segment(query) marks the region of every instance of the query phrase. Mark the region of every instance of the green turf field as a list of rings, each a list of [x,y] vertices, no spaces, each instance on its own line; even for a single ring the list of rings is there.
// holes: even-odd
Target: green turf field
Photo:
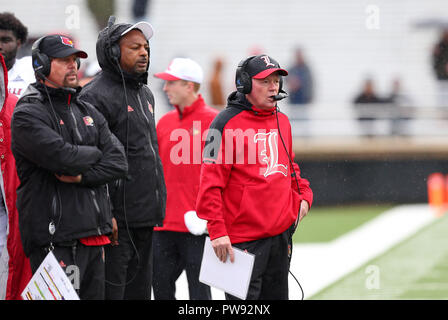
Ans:
[[[345,300],[352,299],[381,299],[385,300],[394,299],[448,299],[448,213],[422,229],[415,234],[404,240],[379,256],[366,263],[358,269],[314,295],[311,299],[324,299],[328,300],[339,299]]]
[[[381,205],[360,205],[356,206],[332,207],[313,207],[309,214],[301,221],[294,235],[293,240],[295,242],[325,242],[330,241],[356,228],[375,217],[381,213],[391,208],[393,206]]]

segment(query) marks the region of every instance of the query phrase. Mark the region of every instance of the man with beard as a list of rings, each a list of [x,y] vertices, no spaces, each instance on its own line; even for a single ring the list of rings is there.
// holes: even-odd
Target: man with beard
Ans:
[[[123,147],[116,137],[111,133],[103,116],[90,104],[80,99],[77,73],[79,65],[79,58],[88,58],[86,53],[75,48],[71,39],[61,35],[50,35],[39,39],[33,45],[32,53],[33,65],[38,81],[30,85],[19,101],[13,113],[12,126],[12,148],[21,185],[17,190],[17,206],[19,214],[19,228],[25,253],[30,259],[31,267],[34,273],[50,250],[62,267],[75,266],[79,271],[79,284],[78,293],[81,299],[104,299],[104,245],[111,243],[107,235],[112,232],[112,221],[107,187],[106,183],[124,177],[127,171],[127,164]]]
[[[27,56],[20,59],[16,59],[17,52],[21,45],[25,44],[27,38],[28,32],[27,28],[11,13],[5,12],[0,14],[0,54],[3,55],[8,73],[8,77],[9,81],[8,86],[9,93],[16,95],[18,97],[22,96],[29,84],[35,82],[34,72],[31,63],[31,57]]]
[[[96,47],[98,61],[103,71],[82,89],[82,97],[89,101],[99,109],[105,117],[111,130],[125,146],[129,167],[127,178],[109,184],[114,220],[117,226],[111,245],[106,246],[106,299],[150,299],[152,279],[152,239],[154,226],[161,226],[165,216],[166,190],[162,166],[159,154],[154,115],[154,97],[147,84],[150,50],[148,41],[153,35],[152,26],[146,22],[140,22],[133,25],[125,23],[114,24],[114,17],[110,18],[108,26],[100,32]]]

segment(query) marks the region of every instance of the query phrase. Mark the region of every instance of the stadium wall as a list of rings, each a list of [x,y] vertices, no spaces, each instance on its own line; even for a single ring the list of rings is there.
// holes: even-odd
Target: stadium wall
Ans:
[[[416,159],[411,156],[407,158],[389,159],[366,158],[362,159],[325,159],[321,158],[314,160],[309,159],[304,161],[300,161],[302,176],[309,179],[314,193],[314,206],[363,203],[369,204],[380,203],[402,204],[407,203],[427,203],[427,179],[430,174],[435,172],[448,173],[448,160],[437,158]]]

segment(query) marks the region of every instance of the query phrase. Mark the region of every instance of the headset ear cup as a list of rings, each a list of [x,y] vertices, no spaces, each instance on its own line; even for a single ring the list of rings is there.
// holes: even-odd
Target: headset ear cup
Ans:
[[[252,88],[252,80],[250,76],[245,70],[246,66],[251,59],[255,57],[256,56],[251,56],[241,61],[238,65],[236,72],[236,76],[235,81],[237,89],[237,91],[244,94],[248,94],[251,92]]]
[[[251,84],[251,79],[248,73],[244,71],[242,67],[238,67],[236,73],[236,77],[235,81],[236,87],[238,92],[245,94],[249,94],[251,92],[252,82]]]
[[[36,73],[42,77],[46,77],[50,74],[51,68],[51,62],[48,56],[45,54],[39,52],[35,52],[33,55],[33,67]]]
[[[76,59],[77,66],[77,70],[80,70],[81,62],[80,58],[78,56]]]
[[[251,92],[252,86],[252,80],[248,73],[243,71],[242,73],[241,71],[241,80],[243,87],[243,92],[241,93],[248,94]]]
[[[280,76],[279,85],[279,92],[281,92],[283,88],[283,76]]]
[[[115,43],[111,45],[110,50],[110,55],[114,60],[119,61],[121,57],[121,52],[120,48],[118,44]]]
[[[42,56],[42,60],[44,68],[43,69],[43,73],[46,77],[50,75],[51,69],[51,61],[49,57],[45,54],[40,53],[39,55]]]
[[[237,71],[236,69],[235,84],[238,92],[239,92],[243,93],[244,89],[244,88],[241,77],[242,70],[241,66],[238,66]]]

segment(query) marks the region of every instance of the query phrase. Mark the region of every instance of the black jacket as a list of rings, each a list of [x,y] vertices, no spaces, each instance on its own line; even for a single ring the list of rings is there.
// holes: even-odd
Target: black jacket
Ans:
[[[12,148],[20,181],[18,192],[17,204],[19,215],[19,227],[24,250],[27,257],[36,248],[47,246],[52,242],[56,244],[89,236],[111,233],[111,212],[106,183],[125,176],[128,168],[123,147],[116,137],[111,133],[103,116],[91,105],[78,99],[78,93],[72,94],[62,89],[46,88],[42,83],[34,83],[28,87],[26,92],[19,101],[14,111],[12,121]],[[74,176],[82,174],[82,183],[65,183],[58,180],[54,174],[61,174]],[[55,234],[51,236],[49,230],[50,223],[55,224]],[[47,90],[52,100],[48,99]]]
[[[154,116],[154,96],[146,84],[147,72],[139,77],[123,72],[126,89],[126,95],[123,86],[123,80],[119,68],[109,55],[107,48],[110,43],[116,43],[127,26],[118,24],[111,27],[110,40],[107,32],[102,31],[99,35],[97,43],[97,56],[102,72],[92,81],[84,87],[81,93],[82,97],[93,104],[104,116],[108,122],[111,131],[115,134],[126,148],[129,168],[127,178],[109,185],[111,194],[113,209],[113,214],[120,226],[126,223],[131,227],[161,226],[165,215],[166,191],[162,165],[159,155]]]

